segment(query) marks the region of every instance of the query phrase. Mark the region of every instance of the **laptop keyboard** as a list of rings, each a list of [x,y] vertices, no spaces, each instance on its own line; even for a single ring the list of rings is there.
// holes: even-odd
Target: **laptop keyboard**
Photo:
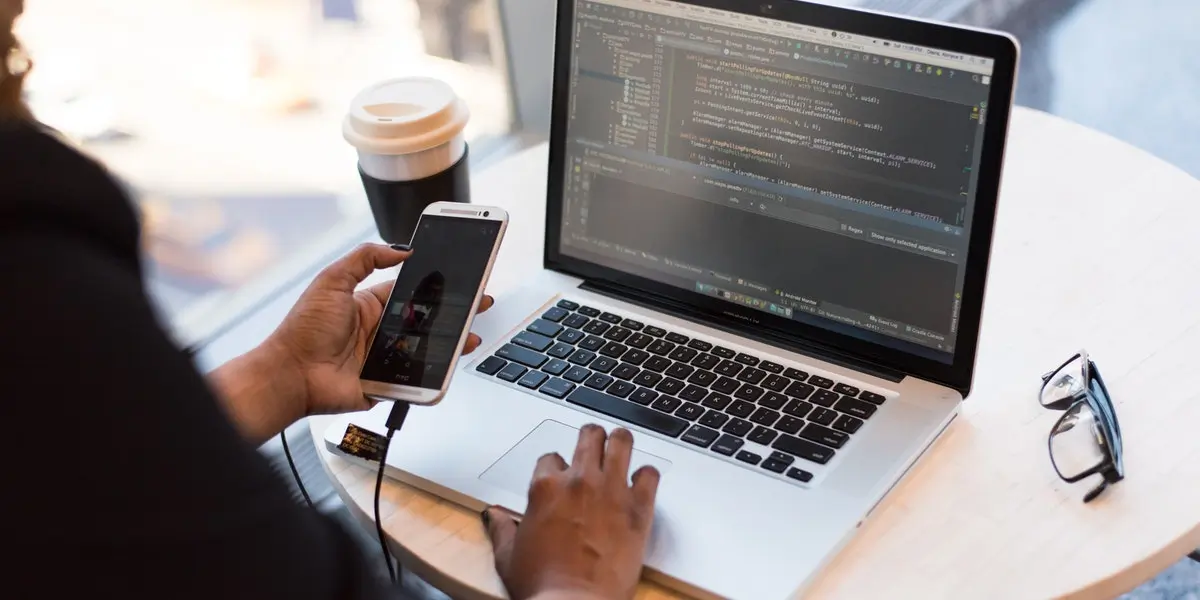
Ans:
[[[804,463],[827,464],[886,400],[883,395],[674,332],[563,299],[476,366],[478,372],[689,444],[702,451],[710,451],[801,482],[809,482],[813,476]],[[770,450],[760,453],[744,449],[747,441]]]

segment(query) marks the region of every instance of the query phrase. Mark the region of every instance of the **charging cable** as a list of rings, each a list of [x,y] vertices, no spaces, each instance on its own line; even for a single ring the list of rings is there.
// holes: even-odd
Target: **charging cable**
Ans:
[[[380,493],[390,444],[395,432],[401,429],[409,412],[410,404],[405,402],[395,401],[386,422],[386,435],[381,456],[380,456],[375,488],[373,508],[377,534],[384,560],[393,583],[398,583],[396,570],[393,564],[393,559],[387,545],[380,515]]]

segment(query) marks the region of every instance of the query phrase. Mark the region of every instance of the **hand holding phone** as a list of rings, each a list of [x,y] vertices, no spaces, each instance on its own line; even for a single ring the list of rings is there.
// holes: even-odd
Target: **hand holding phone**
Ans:
[[[393,400],[425,405],[437,404],[448,389],[453,371],[467,339],[474,314],[480,302],[508,221],[507,213],[500,208],[442,202],[432,204],[423,212],[412,240],[413,254],[402,266],[370,345],[360,378],[364,394],[376,400]]]

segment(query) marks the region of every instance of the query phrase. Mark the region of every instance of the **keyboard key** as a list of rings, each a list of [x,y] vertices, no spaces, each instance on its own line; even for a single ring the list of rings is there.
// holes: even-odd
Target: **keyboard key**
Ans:
[[[732,398],[726,395],[714,392],[708,395],[701,403],[705,406],[717,410],[723,410],[732,403]]]
[[[788,414],[798,418],[804,418],[812,411],[813,405],[801,400],[796,399],[792,399],[783,410]]]
[[[628,381],[633,379],[641,370],[636,367],[627,363],[623,363],[611,372],[613,376],[618,379]]]
[[[528,370],[525,366],[514,362],[515,363],[510,363],[498,372],[496,376],[505,381],[514,382],[521,378]]]
[[[682,362],[676,362],[664,372],[668,376],[683,380],[688,378],[695,370],[694,367]]]
[[[740,353],[733,359],[740,363],[751,366],[756,366],[761,360],[757,358],[744,353]]]
[[[613,341],[614,342],[609,342],[603,346],[599,352],[604,355],[613,358],[620,358],[629,348],[617,342]]]
[[[654,389],[662,394],[676,395],[684,389],[685,385],[682,381],[672,378],[666,376]]]
[[[648,326],[642,331],[646,334],[653,337],[660,338],[664,336],[667,332],[663,329],[653,326]]]
[[[789,380],[779,375],[769,375],[762,381],[761,385],[767,389],[776,392],[784,392],[790,384]]]
[[[776,392],[767,392],[758,402],[760,405],[770,409],[781,410],[788,401],[787,397]]]
[[[530,371],[517,381],[520,386],[531,389],[536,389],[550,377],[547,374],[539,371]]]
[[[635,350],[637,349],[629,351],[621,357],[623,361],[635,365],[640,365],[650,357],[648,353],[642,350]]]
[[[736,400],[727,410],[728,413],[734,416],[745,419],[750,417],[755,411],[755,405],[749,402],[742,400]]]
[[[583,340],[586,336],[583,332],[577,329],[567,329],[558,337],[558,341],[570,344],[576,344]]]
[[[784,374],[785,376],[796,381],[805,381],[809,376],[806,372],[793,368],[786,368]]]
[[[739,364],[729,360],[725,360],[718,365],[714,370],[714,371],[723,376],[732,377],[736,376],[744,367]]]
[[[676,410],[674,414],[689,421],[696,421],[705,411],[705,409],[693,403],[686,402]]]
[[[821,464],[827,463],[835,454],[834,450],[818,444],[789,435],[780,435],[772,445],[772,448],[791,454],[800,458]]]
[[[558,307],[564,309],[568,311],[572,311],[577,310],[580,306],[579,304],[566,299],[562,299],[555,305]]]
[[[750,402],[755,402],[766,392],[762,388],[749,384],[745,384],[734,393],[734,397]]]
[[[675,349],[675,345],[662,339],[656,340],[645,349],[649,352],[661,356],[665,356]]]
[[[570,328],[579,329],[586,325],[591,320],[580,314],[572,314],[565,318],[562,322],[563,325]]]
[[[734,418],[722,428],[723,432],[740,437],[743,437],[752,431],[754,427],[752,424],[742,419]]]
[[[582,306],[575,310],[579,313],[592,318],[598,317],[602,313],[599,310],[588,306]]]
[[[631,319],[626,318],[622,321],[620,325],[625,328],[635,331],[638,331],[644,328],[644,324],[638,321]]]
[[[605,338],[613,341],[622,342],[632,335],[632,331],[619,326],[617,327],[613,327],[603,334]]]
[[[519,363],[532,368],[538,368],[548,360],[546,356],[528,349],[510,343],[503,346],[496,351],[496,356],[511,361]]]
[[[764,361],[758,365],[758,369],[759,368],[769,373],[775,374],[779,374],[784,371],[784,367],[776,363],[769,361]]]
[[[649,371],[643,371],[634,378],[633,382],[640,386],[653,388],[662,379],[662,375]]]
[[[571,367],[565,360],[555,359],[546,363],[542,368],[543,371],[552,375],[559,376]]]
[[[626,398],[638,388],[631,383],[624,381],[615,381],[606,391],[610,394],[620,398]]]
[[[731,394],[737,391],[742,386],[735,380],[728,377],[720,377],[711,387],[711,389],[722,394]]]
[[[570,314],[568,311],[560,307],[552,307],[545,312],[540,318],[554,323],[559,323]]]
[[[528,331],[552,338],[561,333],[564,327],[560,324],[543,319],[537,319],[527,327]]]
[[[640,388],[629,396],[629,400],[641,405],[648,405],[658,398],[657,392],[644,388]]]
[[[712,444],[720,435],[717,431],[698,425],[693,425],[680,439],[688,443],[705,448]]]
[[[660,373],[672,365],[672,361],[666,358],[659,356],[652,356],[643,364],[643,368],[652,371]]]
[[[616,359],[605,357],[600,357],[590,364],[588,367],[594,371],[607,374],[615,368],[619,363]]]
[[[795,457],[789,454],[777,451],[773,451],[768,457],[790,465],[795,462]]]
[[[751,421],[757,424],[769,427],[775,423],[781,416],[777,411],[766,408],[758,408],[750,418]]]
[[[798,433],[802,428],[804,424],[802,420],[786,415],[784,415],[774,426],[774,428],[785,433],[794,434]]]
[[[735,457],[738,460],[752,465],[756,465],[763,459],[760,455],[747,451],[739,451]]]
[[[670,396],[660,395],[651,405],[650,407],[663,412],[670,413],[680,407],[683,403],[680,399]]]
[[[743,370],[736,378],[741,381],[752,384],[758,384],[768,373],[752,367]]]
[[[737,437],[729,435],[722,435],[712,446],[712,451],[725,456],[731,456],[744,445],[744,441]]]
[[[666,333],[665,339],[670,342],[677,344],[685,344],[689,341],[688,337],[674,332]]]
[[[835,404],[833,408],[839,411],[862,419],[866,419],[873,415],[877,408],[874,404],[860,400],[848,397],[844,397]]]
[[[698,355],[697,351],[684,346],[679,346],[669,354],[669,358],[682,362],[688,362]]]
[[[773,458],[769,458],[761,464],[761,468],[777,473],[783,473],[789,467],[788,463]]]
[[[750,441],[763,445],[769,445],[779,433],[762,425],[754,429],[748,437]]]
[[[601,335],[610,329],[612,325],[599,320],[593,320],[581,329],[586,333],[596,335]]]
[[[696,403],[702,402],[708,396],[708,390],[702,387],[694,385],[687,385],[679,395],[680,398],[689,402]]]
[[[716,410],[710,410],[701,418],[700,423],[711,428],[720,428],[728,421],[730,417],[724,413]]]
[[[539,391],[544,394],[561,399],[571,392],[575,388],[574,384],[558,378],[551,378],[550,381],[542,385]]]
[[[688,347],[703,352],[707,352],[712,348],[712,344],[698,339],[693,339],[688,343]]]
[[[552,357],[558,359],[564,359],[568,357],[576,351],[575,347],[568,344],[561,343],[557,343],[547,351],[547,354]]]
[[[831,388],[834,384],[834,382],[827,378],[815,375],[809,376],[808,382],[817,387],[827,389]]]
[[[710,370],[716,367],[720,362],[719,358],[711,354],[702,353],[692,360],[691,364],[700,369]]]
[[[859,395],[860,399],[865,400],[874,404],[879,405],[883,404],[886,399],[883,395],[868,391],[864,391]]]
[[[819,406],[827,407],[831,407],[841,398],[837,393],[823,389],[818,389],[809,399],[809,401]]]
[[[675,438],[687,428],[688,422],[603,393],[585,387],[575,389],[567,398],[568,402],[581,406],[620,420]]]
[[[596,336],[589,336],[579,343],[577,347],[591,351],[596,351],[603,347],[607,343],[603,338]]]
[[[603,390],[609,386],[614,380],[611,376],[605,374],[595,373],[583,383],[586,386],[598,390]]]
[[[713,383],[719,378],[716,375],[708,371],[696,370],[688,379],[688,381],[693,384],[703,387],[707,387]]]
[[[850,439],[847,434],[814,423],[810,423],[800,432],[799,437],[820,443],[835,448],[840,448]]]
[[[834,391],[844,395],[847,395],[852,397],[857,396],[860,392],[859,388],[842,383],[838,383],[833,387]]]
[[[789,386],[785,392],[789,396],[801,399],[805,399],[812,395],[816,388],[811,385],[804,383],[794,382]]]
[[[482,361],[476,368],[477,371],[490,376],[494,375],[504,367],[507,363],[507,361],[501,358],[494,356],[490,356]]]
[[[570,363],[583,366],[586,366],[592,362],[596,357],[596,353],[586,350],[581,349],[576,351],[567,359]]]
[[[807,471],[793,467],[787,471],[786,476],[793,479],[803,482],[808,482],[813,478],[813,474]]]
[[[858,431],[863,424],[862,420],[846,415],[842,415],[834,422],[833,427],[841,431],[852,434]]]
[[[710,351],[715,355],[721,358],[726,359],[733,359],[737,354],[736,352],[730,349],[720,346],[716,346]]]
[[[625,342],[628,345],[639,350],[646,348],[655,339],[643,333],[636,333],[628,338]]]
[[[826,426],[830,425],[834,422],[838,415],[835,411],[819,407],[814,409],[808,417],[809,420]]]
[[[591,372],[587,369],[577,366],[573,366],[562,376],[566,379],[575,383],[582,383],[591,376]]]
[[[614,324],[618,324],[622,322],[623,318],[618,315],[607,312],[603,312],[599,317],[599,319],[607,323]]]

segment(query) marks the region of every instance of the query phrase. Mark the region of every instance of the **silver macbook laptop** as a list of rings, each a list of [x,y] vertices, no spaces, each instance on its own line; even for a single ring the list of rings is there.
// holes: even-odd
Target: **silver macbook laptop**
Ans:
[[[474,323],[489,345],[462,366],[445,400],[435,408],[414,410],[388,457],[389,474],[474,509],[496,503],[522,512],[535,459],[549,451],[571,455],[579,427],[591,421],[636,432],[634,468],[653,463],[663,474],[646,573],[660,582],[693,594],[755,599],[788,597],[808,584],[952,420],[970,390],[1017,58],[1016,41],[1003,35],[801,2],[758,3],[729,0],[559,0],[544,256],[506,257],[530,263],[530,277]],[[381,432],[388,407],[340,420],[325,436],[334,452],[349,423]]]

